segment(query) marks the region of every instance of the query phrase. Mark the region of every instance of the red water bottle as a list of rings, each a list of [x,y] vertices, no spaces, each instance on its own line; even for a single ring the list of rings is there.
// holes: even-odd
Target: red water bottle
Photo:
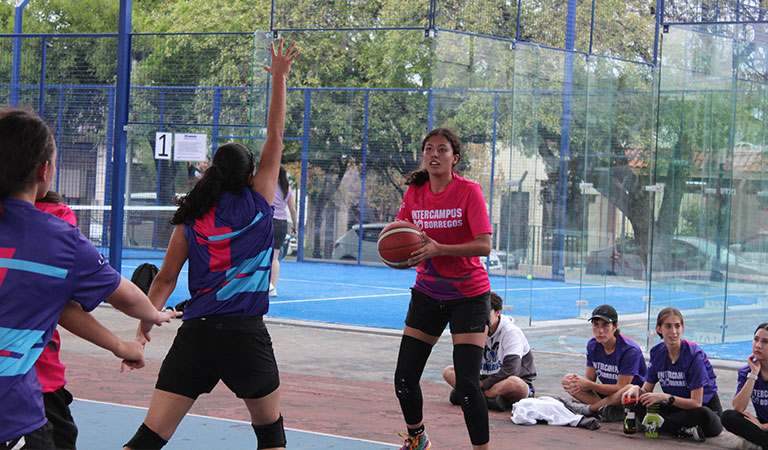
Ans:
[[[637,398],[633,395],[627,398],[623,404],[624,411],[624,415],[623,430],[624,434],[636,434],[636,412]]]

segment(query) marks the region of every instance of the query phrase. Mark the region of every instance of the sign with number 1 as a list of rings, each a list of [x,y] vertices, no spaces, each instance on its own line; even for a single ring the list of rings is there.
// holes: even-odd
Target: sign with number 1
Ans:
[[[155,142],[155,159],[162,160],[171,160],[172,138],[172,133],[166,132],[157,132]]]

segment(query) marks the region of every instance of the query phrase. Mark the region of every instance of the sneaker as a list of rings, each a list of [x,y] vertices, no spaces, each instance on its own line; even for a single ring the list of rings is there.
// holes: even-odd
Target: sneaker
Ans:
[[[761,446],[760,446],[749,441],[739,436],[736,436],[738,440],[738,444],[736,448],[739,450],[761,450]]]
[[[398,433],[398,435],[406,440],[400,450],[427,450],[432,448],[431,443],[425,431],[423,431],[415,437],[405,433]]]
[[[591,414],[583,414],[582,411],[583,407],[588,405],[586,405],[576,402],[569,398],[560,397],[556,397],[557,400],[564,404],[565,407],[570,411],[575,414],[581,414],[587,416]]]
[[[691,440],[695,442],[705,442],[705,437],[701,426],[694,426],[696,427],[685,428],[681,428],[676,435],[680,438]]]
[[[459,395],[456,389],[452,389],[449,396],[449,400],[452,405],[455,405],[460,406],[461,404],[461,400]]]
[[[597,417],[602,421],[607,422],[619,422],[624,420],[624,414],[623,409],[615,406],[607,405],[599,409],[597,413]]]
[[[269,292],[269,297],[277,297],[278,295],[275,286],[270,283]]]
[[[512,407],[503,396],[498,396],[494,398],[490,398],[486,397],[486,401],[487,407],[490,410],[504,412],[508,411]]]

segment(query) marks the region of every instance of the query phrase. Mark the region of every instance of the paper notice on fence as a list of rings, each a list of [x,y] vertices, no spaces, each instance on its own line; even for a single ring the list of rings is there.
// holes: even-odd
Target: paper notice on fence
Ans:
[[[207,152],[207,134],[190,134],[176,133],[174,136],[174,148],[173,157],[174,161],[205,161]]]

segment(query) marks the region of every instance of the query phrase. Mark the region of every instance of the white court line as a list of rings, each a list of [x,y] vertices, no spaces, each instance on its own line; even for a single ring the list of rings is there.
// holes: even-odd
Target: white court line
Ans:
[[[270,301],[270,304],[285,304],[292,303],[311,302],[330,301],[334,300],[357,299],[389,297],[411,295],[411,292],[401,292],[403,293],[389,294],[379,294],[359,296],[334,297],[330,298],[303,299],[299,300],[274,301]]]
[[[350,437],[325,433],[302,430],[293,428],[285,427],[286,430],[294,431],[322,436],[351,440],[395,447],[396,445],[389,443]],[[136,409],[147,410],[149,408],[130,405],[126,405],[109,402],[97,401],[79,398],[75,398],[75,400],[92,403]],[[250,422],[203,415],[188,413],[185,415],[201,418],[244,424],[250,424]]]
[[[607,285],[605,286],[586,286],[578,287],[580,286],[564,287],[553,287],[531,288],[524,288],[502,289],[497,290],[499,291],[527,291],[548,290],[552,290],[587,289],[600,289],[618,287],[623,287],[616,285]]]
[[[323,284],[345,286],[362,287],[369,288],[373,288],[387,290],[397,290],[401,291],[405,288],[397,288],[382,286],[363,285],[337,282],[332,282],[312,280],[306,280],[285,278],[281,278],[281,280],[286,281],[299,282],[317,284]],[[407,291],[410,292],[410,289]]]

